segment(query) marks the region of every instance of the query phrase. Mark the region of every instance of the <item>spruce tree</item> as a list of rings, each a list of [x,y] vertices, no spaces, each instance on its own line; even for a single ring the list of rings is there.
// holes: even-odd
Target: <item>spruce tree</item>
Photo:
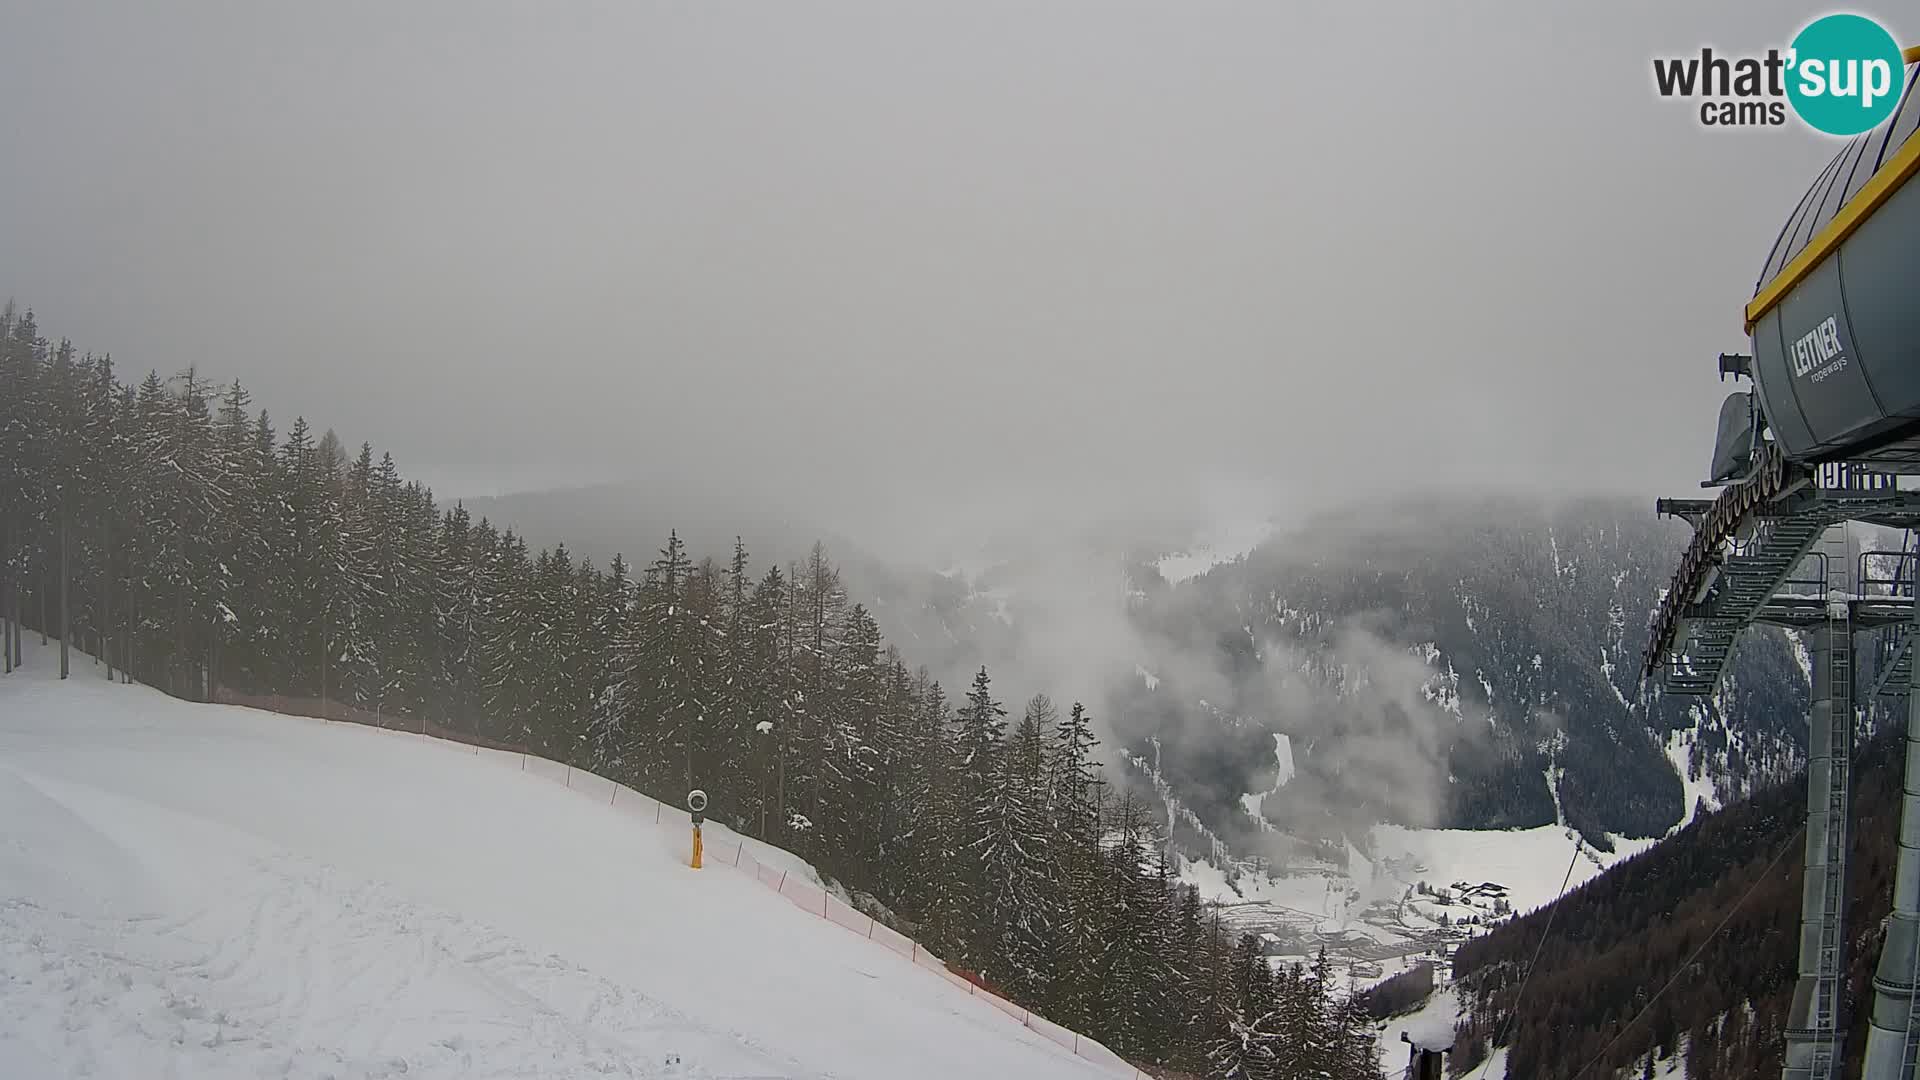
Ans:
[[[828,843],[828,785],[845,790],[854,737],[833,701],[835,690],[834,658],[845,616],[846,597],[839,573],[827,557],[824,546],[816,542],[803,563],[792,572],[789,609],[794,626],[790,651],[798,725],[790,744],[794,753],[793,774],[787,779],[791,801],[805,809],[789,819],[800,825],[803,852],[819,857]]]
[[[958,959],[963,953],[980,912],[972,892],[973,881],[964,848],[966,821],[964,771],[959,765],[957,742],[949,738],[948,729],[953,718],[943,690],[937,682],[929,682],[915,709],[910,739],[912,770],[905,781],[913,809],[907,831],[906,872],[911,891],[905,906],[923,927],[923,940],[940,955]]]
[[[956,799],[961,834],[958,845],[966,862],[960,879],[971,910],[977,913],[972,928],[963,943],[964,961],[977,969],[992,958],[998,931],[993,919],[999,913],[1000,885],[1009,879],[1016,856],[1007,832],[1008,814],[1002,782],[1006,710],[992,696],[990,677],[983,666],[976,675],[966,702],[958,711],[955,745]]]
[[[748,663],[755,681],[744,689],[755,751],[755,766],[763,836],[789,843],[793,812],[789,781],[795,773],[795,756],[801,721],[801,692],[794,660],[797,627],[793,619],[793,591],[783,570],[774,565],[756,583],[748,605],[747,632],[750,636]]]
[[[495,532],[484,520],[476,524],[463,506],[458,504],[443,518],[435,588],[440,598],[433,695],[438,721],[457,730],[475,730],[482,694],[478,684],[478,653],[483,637],[488,605],[482,586],[495,546]]]
[[[1104,914],[1106,873],[1100,850],[1098,765],[1093,756],[1097,744],[1086,709],[1077,701],[1054,731],[1046,749],[1047,814],[1054,827],[1056,898],[1059,907],[1052,926],[1056,972],[1050,1003],[1065,1023],[1088,1023],[1095,1014],[1099,974],[1099,932]]]
[[[634,735],[627,725],[640,689],[641,665],[632,614],[635,598],[624,558],[616,555],[595,599],[592,632],[597,660],[591,688],[592,709],[579,762],[590,771],[627,783],[636,779],[634,762],[629,759]]]
[[[1059,935],[1068,919],[1064,897],[1067,883],[1058,872],[1063,846],[1054,844],[1058,824],[1048,810],[1047,742],[1058,717],[1046,695],[1036,695],[1028,704],[1005,750],[998,803],[1004,820],[999,832],[1011,854],[997,870],[1006,876],[995,882],[996,895],[988,911],[1001,932],[996,951],[1007,972],[1006,985],[1029,1000],[1050,1000],[1066,948]]]
[[[521,745],[527,733],[528,688],[535,662],[530,642],[534,603],[532,591],[533,565],[524,541],[510,530],[497,533],[484,521],[480,533],[487,541],[476,590],[479,601],[475,611],[474,668],[472,677],[480,695],[476,713],[478,731],[487,737]]]
[[[676,532],[670,534],[668,545],[646,572],[635,614],[634,642],[640,669],[626,725],[637,738],[644,769],[655,789],[679,794],[696,786],[696,769],[703,768],[709,644],[704,626],[688,600],[692,565]]]

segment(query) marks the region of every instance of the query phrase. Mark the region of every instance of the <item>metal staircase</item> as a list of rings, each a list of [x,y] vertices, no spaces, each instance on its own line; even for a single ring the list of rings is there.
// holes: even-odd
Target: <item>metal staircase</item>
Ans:
[[[1890,633],[1880,635],[1875,642],[1875,665],[1871,696],[1905,697],[1910,691],[1913,660],[1913,636],[1910,622],[1902,622]],[[1915,571],[1920,562],[1920,532],[1910,530],[1904,536],[1900,552],[1876,552],[1869,555],[1897,556],[1892,577],[1883,579],[1872,575],[1863,555],[1862,579],[1864,589],[1884,588],[1888,597],[1911,602],[1914,596]]]
[[[1813,1049],[1812,1074],[1818,1080],[1830,1080],[1838,1064],[1841,998],[1845,977],[1843,916],[1846,888],[1848,806],[1853,718],[1853,658],[1851,604],[1846,598],[1829,600],[1829,624],[1825,627],[1830,710],[1825,764],[1827,775],[1823,902],[1820,911],[1818,966],[1819,985],[1814,1001],[1813,1026],[1820,1036]]]
[[[1706,535],[1697,533],[1692,559],[1671,586],[1660,610],[1668,625],[1656,626],[1645,669],[1670,694],[1707,695],[1713,692],[1742,630],[1758,622],[1814,630],[1825,621],[1824,586],[1817,581],[1792,577],[1829,527],[1849,519],[1905,529],[1920,526],[1920,492],[1899,489],[1888,477],[1845,467],[1823,466],[1785,488],[1776,501],[1745,501],[1735,514],[1721,500],[1669,499],[1657,503],[1660,514],[1685,518],[1699,530],[1717,522],[1718,544],[1699,545]],[[1854,611],[1855,629],[1874,629],[1904,622],[1911,603],[1910,597],[1896,602],[1887,596]],[[1822,567],[1822,579],[1836,568]]]
[[[1814,660],[1809,717],[1807,823],[1798,979],[1787,1025],[1785,1076],[1790,1080],[1831,1080],[1841,1059],[1846,962],[1845,916],[1851,747],[1853,729],[1855,566],[1845,526],[1827,529],[1811,559],[1821,569],[1818,578],[1797,580],[1816,591],[1794,594],[1794,601],[1815,600],[1825,616],[1809,635]]]

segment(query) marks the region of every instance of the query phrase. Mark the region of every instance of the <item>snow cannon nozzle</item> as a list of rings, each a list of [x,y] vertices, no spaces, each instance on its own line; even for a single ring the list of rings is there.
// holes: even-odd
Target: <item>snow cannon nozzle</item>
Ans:
[[[692,840],[691,867],[699,870],[702,866],[703,845],[701,833],[701,825],[703,821],[703,812],[708,804],[708,797],[702,789],[692,789],[687,793],[686,804],[691,814]]]

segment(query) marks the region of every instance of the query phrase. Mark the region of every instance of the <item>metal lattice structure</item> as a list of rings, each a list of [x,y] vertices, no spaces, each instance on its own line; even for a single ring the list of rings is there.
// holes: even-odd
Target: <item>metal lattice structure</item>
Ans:
[[[1875,1004],[1871,1019],[1866,1076],[1911,1077],[1920,1054],[1920,963],[1920,885],[1913,868],[1920,866],[1920,765],[1920,694],[1915,694],[1913,648],[1917,633],[1911,622],[1880,638],[1877,644],[1878,677],[1874,689],[1875,696],[1908,698],[1907,763],[1903,793],[1903,811],[1894,908],[1889,919],[1886,942],[1873,981]],[[1887,595],[1913,600],[1920,571],[1920,532],[1909,532],[1899,552],[1877,553],[1894,560],[1892,574],[1883,580]]]
[[[1827,528],[1850,520],[1903,529],[1920,528],[1920,491],[1900,490],[1894,477],[1840,464],[1801,471],[1788,466],[1770,492],[1730,490],[1717,500],[1669,499],[1657,502],[1658,513],[1688,520],[1696,530],[1680,569],[1658,607],[1643,674],[1657,681],[1669,694],[1704,695],[1713,692],[1740,632],[1756,623],[1811,630],[1825,620],[1826,574],[1808,578],[1804,565]],[[1908,622],[1912,598],[1859,596],[1853,622],[1860,629],[1879,629]]]
[[[1892,911],[1876,975],[1862,1080],[1914,1080],[1920,1048],[1920,703],[1915,581],[1920,577],[1920,493],[1899,483],[1902,475],[1920,474],[1920,307],[1913,282],[1920,276],[1920,182],[1920,70],[1910,70],[1900,106],[1888,122],[1851,139],[1808,189],[1776,238],[1744,318],[1753,354],[1721,356],[1720,373],[1751,378],[1754,388],[1723,401],[1707,486],[1724,486],[1717,498],[1662,500],[1659,512],[1689,520],[1695,532],[1654,615],[1642,673],[1672,694],[1709,695],[1716,689],[1741,633],[1755,624],[1783,626],[1802,632],[1811,651],[1807,823],[1798,978],[1787,1025],[1784,1076],[1792,1080],[1831,1080],[1844,1061],[1848,825],[1853,728],[1863,677],[1872,695],[1906,694],[1909,700],[1903,809]],[[1848,521],[1909,530],[1901,552],[1857,554],[1849,547]],[[1862,632],[1881,635],[1863,657],[1855,645]],[[1896,558],[1891,577],[1881,577],[1875,559]],[[1911,49],[1905,62],[1920,63],[1920,49]]]
[[[1836,1076],[1844,1053],[1848,816],[1854,709],[1869,695],[1913,695],[1915,584],[1920,555],[1920,490],[1904,489],[1895,477],[1842,464],[1803,470],[1788,465],[1777,475],[1769,497],[1755,497],[1751,490],[1714,500],[1661,500],[1658,511],[1690,521],[1696,531],[1686,559],[1656,615],[1654,641],[1667,644],[1648,650],[1645,669],[1669,694],[1708,695],[1716,689],[1739,635],[1751,625],[1773,625],[1806,633],[1812,655],[1808,767],[1808,817],[1798,980],[1789,1020],[1787,1078],[1821,1080]],[[1909,1080],[1920,1045],[1920,995],[1914,991],[1920,964],[1920,920],[1905,914],[1920,906],[1920,809],[1910,809],[1900,836],[1913,855],[1898,883],[1894,916],[1876,985],[1872,1047],[1884,1061],[1866,1076]],[[1855,551],[1846,542],[1845,524],[1851,520],[1908,531],[1901,551]],[[1920,808],[1919,768],[1908,773],[1908,804]],[[1909,760],[1920,764],[1920,739],[1909,746]],[[1874,637],[1866,649],[1856,649],[1857,635]]]

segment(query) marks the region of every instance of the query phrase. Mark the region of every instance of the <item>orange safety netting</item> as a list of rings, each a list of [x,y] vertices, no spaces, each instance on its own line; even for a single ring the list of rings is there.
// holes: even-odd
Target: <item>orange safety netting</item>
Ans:
[[[987,989],[976,976],[956,970],[911,939],[878,922],[810,880],[756,860],[743,837],[707,847],[704,865],[728,868],[748,874],[801,909],[877,943],[970,995],[982,1000],[1042,1038],[1077,1056],[1106,1067],[1116,1074],[1138,1078],[1145,1074],[1103,1045],[1043,1018]],[[240,694],[220,688],[213,693],[214,701],[288,715],[356,724],[420,738],[499,760],[502,764],[553,781],[639,820],[676,828],[689,828],[692,815],[606,778],[526,752],[520,747],[459,732],[434,723],[330,702]]]

